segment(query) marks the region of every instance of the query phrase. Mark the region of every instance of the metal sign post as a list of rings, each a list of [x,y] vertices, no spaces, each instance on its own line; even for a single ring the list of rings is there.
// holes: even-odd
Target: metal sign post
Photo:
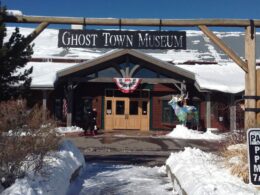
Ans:
[[[250,182],[254,185],[260,185],[260,128],[250,128],[252,129],[248,129],[247,133],[248,149],[248,153],[249,171],[249,178]]]

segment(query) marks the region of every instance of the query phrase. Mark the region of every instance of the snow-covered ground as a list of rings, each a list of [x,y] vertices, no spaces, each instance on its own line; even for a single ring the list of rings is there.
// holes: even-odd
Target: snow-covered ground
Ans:
[[[171,171],[176,177],[178,181],[179,185],[174,181],[174,188],[178,190],[178,186],[180,185],[183,190],[189,195],[252,195],[256,195],[260,193],[255,187],[250,184],[246,184],[239,178],[235,176],[231,175],[230,171],[226,169],[223,165],[220,157],[215,155],[211,153],[207,153],[195,148],[185,148],[185,150],[181,152],[177,153],[172,153],[165,163],[169,166]]]
[[[71,126],[69,127],[58,127],[54,130],[57,130],[55,131],[61,134],[72,133],[81,133],[85,131],[81,128],[76,126]]]
[[[210,129],[209,129],[205,132],[198,131],[189,129],[186,127],[182,125],[177,125],[176,128],[175,128],[168,134],[166,136],[179,139],[197,139],[214,140],[220,140],[225,138],[226,137],[222,134],[216,134],[212,133]]]
[[[38,174],[36,175],[30,172],[28,172],[26,177],[21,179],[17,179],[13,185],[2,192],[2,195],[41,195],[39,194],[46,195],[61,195],[65,194],[69,186],[71,177],[74,172],[80,167],[85,168],[85,161],[83,156],[79,150],[69,141],[65,141],[61,146],[60,150],[58,152],[52,153],[44,160],[48,164],[44,167],[45,175]]]
[[[22,179],[17,179],[14,185],[4,191],[3,195],[15,194],[20,195],[24,194],[29,195],[45,194],[54,195],[69,195],[86,194],[91,195],[116,194],[131,194],[138,195],[161,194],[165,195],[170,194],[182,194],[183,190],[189,195],[256,195],[260,193],[253,185],[244,183],[242,179],[232,175],[230,171],[225,167],[223,158],[214,154],[204,152],[196,148],[187,148],[183,151],[172,153],[166,161],[166,166],[158,167],[151,167],[105,163],[90,163],[85,165],[84,157],[76,147],[70,142],[66,141],[58,152],[51,154],[46,160],[48,163],[44,170],[48,170],[49,175],[45,176],[37,175],[28,172],[26,177]],[[223,139],[223,135],[217,135],[210,132],[206,133],[200,133],[188,129],[182,126],[177,126],[168,136],[176,138],[213,140],[212,141]],[[61,133],[82,131],[82,129],[75,127],[58,128]],[[78,178],[71,183],[71,176],[81,165],[83,168]],[[228,149],[235,149],[245,147],[245,145],[230,146]],[[166,167],[175,177],[166,177]]]
[[[148,167],[129,165],[119,165],[94,163],[87,165],[84,173],[73,183],[71,185],[67,195],[74,195],[78,194],[83,195],[102,195],[106,194],[121,195],[162,195],[173,194],[172,188],[172,184],[169,178],[164,176],[166,176],[165,167]]]

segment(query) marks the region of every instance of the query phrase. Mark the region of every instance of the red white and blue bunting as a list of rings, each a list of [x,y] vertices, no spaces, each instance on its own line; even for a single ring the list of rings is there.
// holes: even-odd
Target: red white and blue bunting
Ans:
[[[131,93],[135,91],[138,86],[141,82],[142,79],[138,78],[115,78],[113,79],[116,83],[116,84],[121,92],[126,93]]]

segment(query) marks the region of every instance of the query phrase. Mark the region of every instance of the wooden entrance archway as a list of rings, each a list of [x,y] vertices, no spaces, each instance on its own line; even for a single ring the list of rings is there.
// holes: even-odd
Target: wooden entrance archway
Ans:
[[[245,129],[255,127],[260,124],[260,112],[256,118],[256,114],[260,109],[260,102],[259,98],[260,92],[260,84],[256,76],[256,59],[255,54],[256,46],[255,29],[260,27],[260,20],[236,19],[195,19],[191,20],[159,19],[127,19],[105,18],[83,18],[49,17],[21,16],[7,16],[3,18],[3,22],[16,23],[39,23],[39,25],[27,38],[27,44],[29,44],[50,24],[70,24],[93,25],[120,26],[152,26],[171,27],[175,26],[180,27],[197,27],[214,43],[238,65],[245,71]],[[243,60],[238,56],[221,40],[211,31],[207,27],[245,27],[245,60]],[[258,104],[256,104],[256,100],[258,100]]]

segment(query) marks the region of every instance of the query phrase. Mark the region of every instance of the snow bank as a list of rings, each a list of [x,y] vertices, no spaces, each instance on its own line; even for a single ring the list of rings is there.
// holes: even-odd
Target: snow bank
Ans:
[[[176,182],[180,184],[181,188],[189,195],[201,195],[205,194],[210,195],[248,195],[259,194],[255,187],[249,184],[245,184],[240,178],[231,175],[229,171],[225,169],[220,167],[220,163],[216,162],[222,159],[214,154],[204,152],[199,149],[191,148],[186,148],[183,152],[176,153],[172,153],[166,162],[166,166],[170,169],[172,174],[176,177],[173,182],[175,184]],[[180,188],[179,189],[179,194],[183,194]]]
[[[6,10],[7,15],[12,16],[22,16],[23,15],[22,11],[18,10]]]
[[[245,144],[237,144],[233,145],[228,146],[228,148],[226,149],[231,150],[247,150],[247,145]]]
[[[4,195],[14,194],[17,195],[34,195],[38,194],[51,195],[61,195],[65,194],[70,184],[71,177],[75,171],[81,167],[85,167],[85,163],[84,156],[80,152],[74,145],[71,141],[64,141],[61,146],[59,151],[51,154],[44,161],[48,164],[43,169],[48,173],[45,175],[39,175],[41,174],[33,175],[32,173],[28,173],[28,176],[22,179],[17,179],[14,184],[3,192],[1,193]]]
[[[69,127],[59,127],[55,129],[56,131],[57,132],[63,134],[70,133],[83,132],[85,131],[81,128],[76,126],[71,126]]]
[[[201,139],[214,140],[218,140],[223,139],[226,137],[222,135],[217,135],[213,133],[210,131],[203,132],[189,129],[186,127],[182,125],[177,125],[170,133],[165,136],[168,136],[173,138],[182,139]]]

